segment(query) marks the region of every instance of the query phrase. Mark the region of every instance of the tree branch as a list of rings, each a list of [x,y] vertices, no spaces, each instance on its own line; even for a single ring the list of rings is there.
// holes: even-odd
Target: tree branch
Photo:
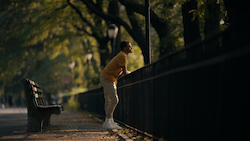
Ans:
[[[95,8],[94,4],[95,5],[92,0],[81,0],[87,7],[89,9],[98,16],[99,16],[107,20],[109,20],[119,24],[123,26],[133,38],[136,38],[136,34],[127,23],[120,18],[116,16],[105,14],[105,13],[101,11],[96,8]]]
[[[82,31],[90,36],[95,36],[89,32],[85,29],[81,28],[75,24],[72,24],[72,26],[78,30]]]
[[[140,25],[134,13],[134,12],[129,9],[126,8],[126,11],[131,24],[133,28],[137,35],[137,37],[136,37],[139,42],[138,43],[140,47],[141,45],[141,48],[144,48],[146,47],[145,42],[146,38],[145,40],[145,36],[142,29],[142,25],[141,27]],[[141,49],[143,50],[145,49]]]
[[[93,27],[91,23],[85,18],[83,16],[80,10],[71,3],[70,0],[67,0],[67,2],[69,5],[70,6],[74,9],[79,16],[82,21],[86,23],[86,24],[92,28]]]
[[[161,18],[152,10],[150,10],[150,21],[152,25],[158,34],[158,35],[160,38],[164,38],[166,36],[168,25],[167,21]],[[131,10],[144,16],[145,16],[145,5],[142,5],[137,3],[132,0],[119,0],[119,2],[127,8]]]
[[[93,32],[96,27],[94,26],[84,17],[83,16],[80,10],[71,3],[70,4],[70,0],[67,0],[67,2],[76,12],[79,16],[82,21],[84,22],[92,29],[92,33],[89,32],[85,29],[79,27],[75,25],[73,25],[76,29],[84,31],[85,33],[96,38],[97,40],[101,38],[97,33]]]
[[[142,5],[137,3],[132,0],[119,0],[119,2],[127,8],[131,10],[144,16],[145,16],[145,5]],[[160,23],[165,24],[165,20],[159,17],[154,11],[150,10],[151,20],[151,22],[155,21],[160,22]]]

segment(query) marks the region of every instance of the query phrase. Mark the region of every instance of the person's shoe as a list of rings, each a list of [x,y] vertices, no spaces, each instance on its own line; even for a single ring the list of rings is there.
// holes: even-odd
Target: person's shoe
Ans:
[[[118,123],[114,122],[113,117],[111,120],[112,125],[117,129],[122,129],[122,128],[121,125],[120,127]]]
[[[123,128],[119,126],[118,123],[114,122],[113,118],[106,118],[104,124],[103,122],[103,126],[101,126],[105,129],[121,129]]]
[[[116,129],[116,127],[110,122],[106,122],[108,123],[104,122],[102,127],[105,129]]]
[[[112,124],[113,122],[112,123],[113,119],[114,118],[105,118],[105,122],[104,122],[102,127],[105,129],[116,129],[116,127]]]
[[[116,128],[114,129],[121,129],[123,128],[116,123],[111,124]]]

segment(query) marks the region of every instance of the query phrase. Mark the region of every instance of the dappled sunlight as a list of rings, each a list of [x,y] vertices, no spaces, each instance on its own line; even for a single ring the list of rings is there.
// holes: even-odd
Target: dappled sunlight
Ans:
[[[133,52],[129,54],[127,58],[128,60],[128,65],[127,63],[128,70],[132,72],[132,71],[136,71],[135,70],[140,68],[144,66],[144,62],[142,52],[141,54],[141,49],[137,46],[132,46],[133,50]]]

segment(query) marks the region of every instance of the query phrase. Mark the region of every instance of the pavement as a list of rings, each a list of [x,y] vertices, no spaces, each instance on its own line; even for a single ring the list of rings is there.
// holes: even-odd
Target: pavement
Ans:
[[[29,141],[34,140],[34,141],[43,140],[76,140],[97,141],[101,140],[110,141],[114,141],[121,140],[113,130],[107,130],[102,128],[102,123],[95,118],[87,112],[74,112],[64,111],[59,115],[51,115],[51,126],[43,132],[36,132],[34,133],[26,131],[27,127],[27,108],[6,108],[4,109],[0,109],[0,140],[8,141],[11,140]]]
[[[27,126],[27,109],[25,108],[9,108],[1,109],[0,107],[0,141],[2,136],[8,134],[13,132],[11,131],[22,129],[26,124]]]

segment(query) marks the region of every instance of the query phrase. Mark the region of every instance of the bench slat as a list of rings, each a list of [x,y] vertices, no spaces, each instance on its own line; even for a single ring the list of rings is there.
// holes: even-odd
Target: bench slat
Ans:
[[[43,93],[43,90],[39,88],[32,86],[31,86],[33,91],[41,93]]]
[[[42,106],[48,106],[50,104],[46,103],[48,102],[43,99],[36,99],[39,107]]]
[[[33,81],[32,80],[28,80],[28,81],[30,84],[39,88],[41,88],[41,86]]]
[[[44,98],[44,95],[40,93],[34,92],[33,93],[34,98]]]
[[[35,93],[35,95],[34,93],[35,98],[39,98],[39,95]]]
[[[29,83],[33,85],[35,85],[35,82],[31,80],[29,80]]]

